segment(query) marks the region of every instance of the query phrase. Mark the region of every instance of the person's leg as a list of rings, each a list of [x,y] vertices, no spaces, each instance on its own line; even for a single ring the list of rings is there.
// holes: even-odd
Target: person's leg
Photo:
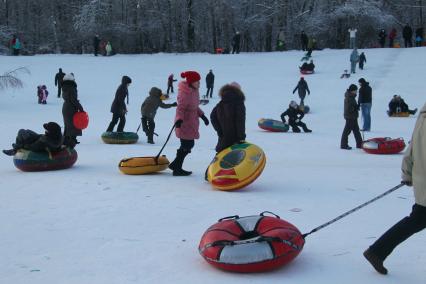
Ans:
[[[167,88],[166,94],[169,95],[169,90],[170,92],[171,87],[169,84]]]
[[[351,73],[355,73],[356,69],[356,62],[351,62]]]
[[[365,109],[364,126],[363,130],[364,129],[366,131],[370,131],[371,129],[371,109],[372,105],[371,103],[367,103]]]
[[[120,121],[117,128],[117,132],[123,132],[124,130],[125,125],[126,121],[126,118],[124,114],[120,116],[119,117]]]
[[[108,132],[112,132],[120,117],[120,115],[118,114],[113,113],[113,116],[111,121],[106,131]]]
[[[349,120],[346,120],[344,129],[342,133],[341,140],[341,145],[340,145],[342,149],[350,149],[349,145],[348,144],[348,137],[351,131],[350,127],[350,123]]]
[[[61,94],[61,87],[62,86],[58,85],[58,90],[57,97],[60,98]]]
[[[309,133],[313,131],[309,129],[308,128],[305,123],[304,123],[301,121],[300,121],[296,124],[301,127],[302,127],[302,128],[305,133]]]
[[[183,162],[185,158],[191,151],[194,145],[194,140],[189,140],[181,139],[181,145],[179,149],[177,151],[176,157],[172,163],[170,163],[169,168],[173,170],[173,175],[176,176],[187,176],[193,173],[190,171],[186,171],[182,169]]]
[[[301,131],[299,127],[298,127],[296,123],[293,122],[289,124],[292,129],[293,132],[296,133],[300,133]]]
[[[153,137],[155,129],[155,123],[153,119],[151,118],[150,117],[147,121],[148,127],[148,134],[147,132],[148,139],[148,143],[153,144],[154,144]]]
[[[211,87],[210,90],[210,98],[212,98],[213,91],[213,87]]]
[[[362,138],[359,127],[357,119],[353,119],[355,120],[351,121],[351,129],[354,135],[356,142],[356,147],[361,149],[363,141]]]

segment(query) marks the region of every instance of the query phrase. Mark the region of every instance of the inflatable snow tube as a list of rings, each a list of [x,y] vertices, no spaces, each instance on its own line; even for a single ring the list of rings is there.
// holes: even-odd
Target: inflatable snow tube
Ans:
[[[247,142],[240,144],[236,144],[225,149],[216,155],[214,159],[208,168],[208,180],[214,188],[225,191],[230,191],[240,189],[252,183],[262,172],[266,163],[266,157],[262,149],[255,145]]]
[[[138,137],[137,133],[131,132],[104,132],[101,137],[104,143],[109,144],[133,144],[137,142],[139,137]]]
[[[56,170],[65,169],[72,167],[76,161],[78,157],[77,152],[73,149],[69,148],[65,148],[60,151],[56,152],[35,152],[27,150],[18,150],[13,159],[15,165],[19,170],[27,172],[44,171]]]
[[[410,115],[410,113],[408,112],[398,112],[400,113],[395,113],[389,116],[392,117],[409,117]]]
[[[220,219],[217,223],[208,228],[202,237],[199,246],[199,252],[204,259],[210,264],[217,268],[234,272],[262,272],[276,269],[285,265],[297,257],[302,250],[305,242],[302,234],[294,225],[281,219],[276,215],[272,213],[274,217],[264,215],[271,212],[264,212],[257,216],[249,216],[243,217],[233,216]]]
[[[136,157],[124,159],[120,161],[118,166],[120,171],[125,174],[132,175],[140,175],[153,173],[165,170],[169,164],[169,160],[163,155],[156,160],[156,157]]]
[[[404,150],[404,149],[406,145],[403,139],[403,138],[392,139],[392,138],[387,137],[383,137],[381,138],[375,138],[369,139],[363,142],[362,147],[364,151],[370,154],[395,154],[399,153]]]
[[[307,105],[301,105],[300,104],[299,109],[305,114],[309,113],[310,109],[311,108]]]
[[[300,73],[304,75],[308,75],[316,73],[314,72],[316,71],[304,70],[300,70]]]
[[[263,118],[258,121],[258,125],[261,129],[272,132],[286,132],[290,129],[289,128],[288,124],[285,124],[281,121],[270,119],[265,119]]]

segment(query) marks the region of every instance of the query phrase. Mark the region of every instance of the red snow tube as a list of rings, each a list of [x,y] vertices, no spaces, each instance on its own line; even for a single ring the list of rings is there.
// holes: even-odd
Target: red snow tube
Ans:
[[[300,73],[306,75],[313,74],[314,73],[313,69],[312,71],[310,70],[300,70]]]
[[[89,117],[87,113],[83,111],[84,112],[76,112],[73,117],[73,123],[76,129],[86,129],[89,123]]]
[[[406,146],[404,141],[403,138],[391,139],[393,138],[387,137],[383,137],[379,138],[374,138],[364,141],[362,147],[364,151],[370,154],[395,154],[399,153],[404,150],[405,146]]]
[[[281,219],[276,215],[270,212],[264,212],[257,216],[248,216],[244,217],[234,216],[223,218],[209,228],[207,230],[202,237],[199,246],[199,252],[207,262],[217,268],[234,272],[261,272],[276,269],[292,261],[301,251],[305,242],[303,237],[299,230],[293,225]],[[271,213],[275,217],[265,216],[265,213]]]

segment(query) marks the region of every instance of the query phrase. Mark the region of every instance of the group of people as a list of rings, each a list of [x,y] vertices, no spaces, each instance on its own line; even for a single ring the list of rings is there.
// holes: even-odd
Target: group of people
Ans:
[[[99,52],[100,51],[102,55],[106,56],[110,56],[113,55],[113,51],[111,42],[110,41],[102,40],[100,39],[99,35],[96,34],[93,39],[93,43],[94,55],[97,56],[98,56]]]
[[[381,29],[378,36],[379,40],[379,43],[382,48],[385,47],[386,42],[386,38],[388,38],[389,43],[388,47],[395,47],[395,40],[397,36],[397,32],[396,28],[392,28],[388,36],[385,30],[386,29]],[[404,46],[407,47],[412,47],[413,45],[413,30],[409,24],[408,23],[403,27],[402,31],[402,35],[404,42]],[[422,27],[420,27],[416,29],[414,38],[415,44],[418,47],[423,45],[424,37],[424,32]]]
[[[356,65],[359,64],[359,69],[362,70],[364,69],[364,65],[367,61],[366,57],[363,51],[361,54],[359,54],[357,48],[354,48],[350,55],[351,71],[352,75],[356,73]]]

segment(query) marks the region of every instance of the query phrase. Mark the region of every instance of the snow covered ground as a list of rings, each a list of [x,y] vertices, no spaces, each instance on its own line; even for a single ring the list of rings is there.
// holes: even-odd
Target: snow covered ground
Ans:
[[[121,55],[106,58],[89,55],[49,55],[26,57],[0,57],[0,73],[23,65],[30,69],[31,75],[19,75],[25,83],[24,89],[2,91],[0,98],[0,117],[1,149],[9,148],[19,128],[28,128],[42,133],[42,123],[55,120],[62,125],[62,100],[55,97],[54,76],[59,67],[75,74],[81,103],[90,115],[90,124],[77,148],[80,157],[72,169],[50,172],[24,173],[15,168],[11,158],[3,155],[0,160],[0,283],[122,284],[129,283],[350,283],[425,283],[426,261],[425,231],[415,235],[395,250],[385,263],[390,272],[387,276],[378,275],[363,257],[362,252],[389,227],[409,212],[414,201],[411,188],[405,187],[307,238],[304,250],[292,263],[276,271],[258,274],[237,274],[220,271],[207,264],[198,253],[197,247],[203,232],[220,218],[231,215],[255,215],[266,210],[274,212],[295,225],[304,233],[383,192],[399,183],[402,154],[389,156],[369,155],[358,149],[348,151],[340,150],[340,136],[344,126],[343,103],[345,89],[361,77],[369,81],[373,89],[372,130],[366,137],[403,137],[408,143],[416,118],[390,118],[384,113],[393,94],[400,94],[412,108],[421,108],[424,103],[424,72],[426,64],[426,48],[406,49],[373,49],[365,51],[368,60],[365,69],[349,79],[339,79],[344,69],[349,69],[350,50],[326,50],[313,53],[317,71],[315,75],[305,76],[312,92],[305,102],[312,110],[304,119],[313,134],[268,133],[258,129],[257,120],[263,117],[279,119],[291,99],[298,98],[291,93],[300,76],[298,69],[303,52],[259,53],[231,55],[189,54]],[[200,126],[201,136],[183,167],[194,172],[190,177],[173,177],[169,170],[150,176],[125,176],[118,171],[117,164],[124,157],[155,155],[161,147],[173,123],[174,110],[159,110],[156,119],[158,136],[155,145],[148,145],[144,136],[136,145],[105,145],[99,138],[111,119],[109,108],[122,75],[131,76],[129,113],[125,130],[136,131],[140,117],[140,106],[152,85],[165,89],[168,75],[191,69],[200,71],[202,78],[201,95],[205,92],[204,78],[210,68],[216,75],[214,99],[202,109],[209,115],[216,102],[219,87],[230,81],[238,81],[246,95],[247,119],[247,140],[262,147],[268,158],[264,173],[247,188],[234,192],[223,192],[215,190],[203,180],[204,171],[214,154],[216,136],[212,127]],[[38,84],[46,84],[50,93],[47,105],[37,105],[36,88]],[[174,134],[164,152],[172,160],[179,143]],[[349,145],[356,146],[352,134]]]

